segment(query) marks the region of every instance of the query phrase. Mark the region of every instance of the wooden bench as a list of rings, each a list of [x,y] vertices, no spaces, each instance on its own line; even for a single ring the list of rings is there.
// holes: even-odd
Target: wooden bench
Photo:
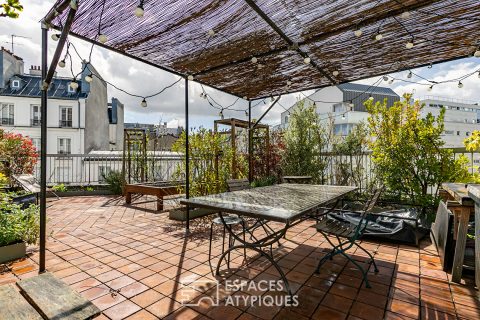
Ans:
[[[157,211],[162,211],[163,207],[164,197],[179,194],[179,188],[184,184],[180,182],[177,184],[174,182],[156,182],[152,183],[146,183],[130,184],[126,184],[124,188],[125,200],[128,205],[132,203],[132,194],[152,195],[157,197]]]

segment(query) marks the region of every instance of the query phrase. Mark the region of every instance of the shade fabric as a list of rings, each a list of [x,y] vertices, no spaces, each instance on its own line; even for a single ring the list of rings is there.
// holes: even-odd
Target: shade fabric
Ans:
[[[253,99],[333,85],[430,64],[471,56],[478,46],[480,25],[480,0],[441,1],[399,0],[225,0],[144,0],[144,16],[138,19],[133,13],[140,1],[130,0],[81,0],[71,33],[84,39],[97,42],[99,32],[107,36],[105,47],[184,76],[193,75],[195,80],[234,95]],[[53,20],[54,27],[59,29],[67,16],[65,12]],[[412,41],[414,46],[408,50],[406,43]],[[303,62],[307,56],[312,60],[308,65]],[[357,28],[363,32],[360,36],[354,35]],[[374,38],[379,34],[383,35],[381,41]],[[253,56],[258,60],[252,63]]]

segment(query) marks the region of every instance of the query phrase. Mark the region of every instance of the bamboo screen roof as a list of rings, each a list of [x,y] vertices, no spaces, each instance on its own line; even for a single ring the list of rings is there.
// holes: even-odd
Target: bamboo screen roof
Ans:
[[[471,56],[479,44],[480,16],[480,0],[443,0],[437,1],[403,0],[168,0],[161,1],[146,0],[144,18],[137,18],[133,13],[139,2],[134,0],[84,0],[80,2],[71,31],[73,35],[97,43],[99,30],[109,38],[103,46],[182,76],[193,75],[196,81],[235,95],[252,99],[332,85],[435,63]],[[60,28],[66,17],[66,11],[51,22],[55,28]],[[407,50],[406,43],[413,38],[415,46]],[[359,27],[363,34],[358,38],[353,32]],[[305,53],[312,59],[309,65],[304,63]],[[384,36],[379,42],[373,39],[379,32]],[[259,60],[256,64],[251,61],[254,56]],[[401,14],[406,11],[410,12],[410,17]]]

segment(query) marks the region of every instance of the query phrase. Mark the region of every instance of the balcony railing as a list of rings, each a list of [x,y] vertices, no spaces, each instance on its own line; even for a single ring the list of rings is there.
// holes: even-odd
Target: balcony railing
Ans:
[[[14,125],[14,118],[0,118],[0,124],[5,125]]]
[[[59,120],[59,127],[73,128],[72,127],[72,120]]]
[[[31,126],[40,126],[41,124],[41,120],[39,119],[31,119],[30,124],[31,122]]]

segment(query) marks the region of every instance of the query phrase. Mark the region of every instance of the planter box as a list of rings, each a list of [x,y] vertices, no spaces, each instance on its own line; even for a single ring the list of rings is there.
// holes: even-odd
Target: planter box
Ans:
[[[201,217],[213,214],[220,212],[215,210],[209,209],[200,208],[196,208],[194,209],[190,209],[189,214],[190,221],[191,220]],[[186,208],[182,207],[183,208],[176,208],[169,211],[169,219],[179,221],[186,221]]]
[[[26,244],[23,242],[19,243],[18,243],[0,247],[0,263],[4,263],[9,261],[18,259],[24,257],[26,254]]]
[[[29,207],[31,204],[35,204],[37,198],[35,194],[25,194],[27,195],[23,195],[12,198],[12,202],[17,204],[21,205],[24,209]]]

